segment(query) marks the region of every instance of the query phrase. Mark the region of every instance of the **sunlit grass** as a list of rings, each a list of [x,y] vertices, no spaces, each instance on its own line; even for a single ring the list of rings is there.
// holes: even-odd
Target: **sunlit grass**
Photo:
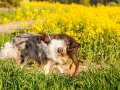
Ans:
[[[83,71],[76,76],[72,77],[67,75],[63,75],[51,74],[52,75],[45,76],[44,73],[39,72],[34,69],[29,69],[23,68],[25,69],[20,69],[20,68],[16,63],[11,60],[0,60],[0,89],[3,90],[11,90],[9,89],[16,90],[51,90],[49,89],[56,90],[92,90],[119,90],[120,88],[120,65],[116,63],[106,66],[102,66],[98,68],[93,68],[91,65],[88,70],[84,71]]]

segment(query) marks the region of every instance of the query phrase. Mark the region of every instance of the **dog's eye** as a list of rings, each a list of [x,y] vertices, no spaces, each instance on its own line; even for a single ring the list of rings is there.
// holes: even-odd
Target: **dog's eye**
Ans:
[[[58,52],[63,52],[63,49],[62,48],[58,48]]]
[[[63,52],[63,51],[62,47],[60,51]]]

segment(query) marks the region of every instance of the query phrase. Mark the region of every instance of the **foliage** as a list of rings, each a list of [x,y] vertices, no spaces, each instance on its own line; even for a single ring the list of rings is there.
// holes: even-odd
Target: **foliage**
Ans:
[[[22,0],[1,0],[0,3],[0,7],[8,7],[9,8],[14,7],[18,7],[20,5],[20,1]]]
[[[109,2],[108,5],[112,6],[116,6],[118,4],[114,2]]]
[[[5,11],[7,12],[0,11],[0,18],[1,16],[0,20],[0,24],[4,24],[3,23],[5,19],[5,18],[9,20],[9,21],[13,21],[13,20],[15,17],[15,11],[10,11],[12,12],[7,11],[9,12]]]
[[[96,4],[99,3],[106,5],[110,2],[118,3],[117,2],[119,1],[115,0],[96,0],[98,2],[94,2],[95,0],[90,0],[91,2],[95,4],[96,3]]]
[[[84,5],[89,6],[90,5],[89,0],[80,0],[80,3]]]
[[[28,0],[32,2],[35,1],[40,2],[38,1],[44,2],[45,1],[53,3],[57,3],[57,2],[65,4],[70,4],[75,3],[85,5],[87,6],[92,5],[97,5],[99,3],[106,5],[109,3],[114,2],[112,4],[118,3],[118,1],[116,0]],[[20,3],[22,0],[1,0],[0,3],[0,7],[10,7],[8,8],[15,7],[19,7]]]
[[[75,3],[89,6],[90,5],[97,5],[99,3],[106,5],[108,4],[106,3],[113,2],[118,3],[118,0],[45,0],[46,1],[50,2],[54,3],[52,2],[57,2],[67,4]],[[32,1],[44,1],[44,0],[29,0]]]

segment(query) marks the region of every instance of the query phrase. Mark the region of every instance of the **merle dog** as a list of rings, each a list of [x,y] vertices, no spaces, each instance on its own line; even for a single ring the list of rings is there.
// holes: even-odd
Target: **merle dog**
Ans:
[[[23,68],[25,60],[29,59],[28,58],[32,59],[37,62],[41,65],[41,62],[46,62],[46,64],[44,68],[45,74],[49,74],[49,72],[51,65],[58,63],[59,64],[64,64],[64,61],[67,60],[63,57],[65,56],[67,52],[66,51],[66,47],[67,47],[65,42],[63,41],[65,40],[55,40],[53,39],[49,45],[47,45],[43,42],[41,41],[36,43],[36,42],[33,40],[39,36],[39,34],[35,34],[25,33],[26,34],[21,34],[14,37],[10,42],[6,42],[0,52],[0,59],[6,59],[11,58],[16,59],[20,59],[20,67]],[[63,69],[58,65],[58,69],[59,69],[61,73],[64,73]],[[61,59],[64,58],[64,60]]]
[[[60,39],[64,40],[66,42],[67,46],[67,54],[72,60],[73,61],[71,65],[70,66],[70,70],[73,65],[75,66],[75,71],[74,69],[73,75],[75,75],[79,66],[79,62],[77,56],[76,56],[78,49],[79,47],[80,49],[80,45],[75,39],[68,35],[64,34],[50,34],[48,35],[44,33],[38,33],[41,35],[39,36],[34,40],[37,41],[41,41],[41,39],[44,43],[49,44],[50,43],[52,39],[58,39],[56,40]]]

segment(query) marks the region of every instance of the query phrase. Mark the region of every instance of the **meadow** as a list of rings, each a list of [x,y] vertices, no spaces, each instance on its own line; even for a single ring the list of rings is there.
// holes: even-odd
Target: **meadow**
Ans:
[[[17,22],[25,20],[34,20],[37,22],[32,25],[31,29],[25,29],[21,32],[20,33],[24,33],[28,32],[32,33],[45,32],[48,34],[53,33],[64,33],[69,35],[73,37],[81,44],[81,48],[79,50],[77,55],[79,59],[83,61],[86,66],[87,64],[88,68],[86,71],[82,71],[77,75],[73,77],[72,77],[68,75],[60,75],[54,74],[54,73],[48,76],[46,76],[42,73],[38,72],[35,68],[27,69],[26,68],[21,70],[17,64],[12,60],[0,60],[0,89],[3,90],[51,90],[49,89],[56,90],[61,90],[59,89],[66,90],[120,90],[120,35],[120,11],[119,13],[120,7],[118,6],[111,7],[109,6],[88,6],[90,7],[75,4],[67,5],[57,3],[39,2],[31,2],[24,3],[26,2],[21,2],[21,7],[17,8],[16,12],[0,12],[0,24],[8,24],[11,22]],[[0,46],[4,46],[3,45],[6,41],[10,41],[14,36],[18,34],[19,33],[13,33],[11,34],[0,34]],[[21,27],[27,28],[29,24],[23,23],[22,22]],[[100,65],[100,67],[95,69],[94,65]]]

